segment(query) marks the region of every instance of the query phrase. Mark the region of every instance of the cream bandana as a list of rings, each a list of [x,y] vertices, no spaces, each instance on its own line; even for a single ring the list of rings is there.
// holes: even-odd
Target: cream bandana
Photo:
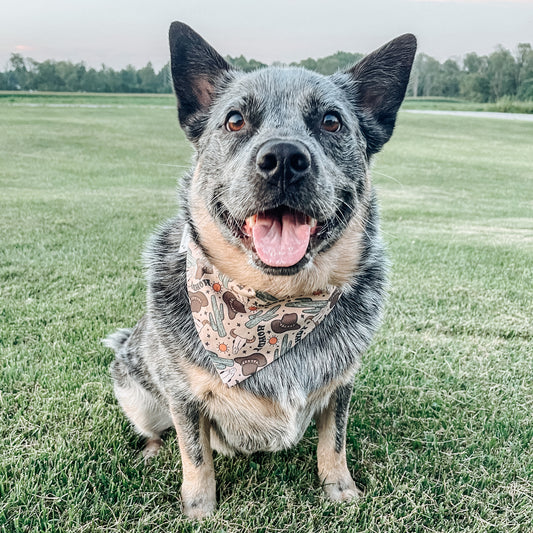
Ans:
[[[241,286],[220,272],[207,260],[198,246],[185,234],[182,249],[187,250],[187,287],[193,319],[200,338],[223,382],[230,387],[240,382],[280,357],[314,329],[330,312],[342,293],[338,288],[332,287],[308,296],[294,297],[280,300],[269,294]]]

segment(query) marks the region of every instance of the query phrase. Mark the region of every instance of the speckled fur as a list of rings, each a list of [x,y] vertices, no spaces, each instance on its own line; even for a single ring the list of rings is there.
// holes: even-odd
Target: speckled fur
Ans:
[[[147,312],[132,330],[120,330],[105,341],[117,353],[111,369],[117,399],[137,430],[148,438],[147,457],[158,451],[161,432],[174,425],[178,436],[184,476],[182,491],[184,513],[198,519],[212,512],[216,506],[212,448],[226,454],[281,450],[297,443],[314,417],[319,431],[318,470],[327,495],[333,500],[349,500],[359,493],[347,469],[345,453],[346,424],[353,379],[381,317],[385,291],[386,260],[380,235],[376,200],[368,172],[372,157],[391,136],[397,110],[404,96],[415,47],[414,36],[402,36],[346,72],[327,77],[300,69],[270,68],[246,74],[231,69],[213,49],[187,26],[174,22],[170,32],[172,65],[180,122],[197,151],[191,170],[181,182],[179,215],[166,223],[153,237],[146,253],[148,276]],[[280,296],[311,292],[329,282],[342,288],[342,297],[327,318],[287,354],[231,389],[224,386],[200,341],[192,319],[186,289],[185,254],[179,250],[184,227],[218,269],[234,279]],[[278,269],[262,264],[240,241],[230,223],[281,204],[304,211],[323,222],[319,238],[313,240],[303,260],[293,267]],[[272,138],[293,139],[308,146],[313,165],[303,185],[279,187],[255,173],[255,157],[262,144]],[[229,111],[237,109],[247,118],[247,130],[229,136],[223,125]],[[334,135],[320,130],[320,116],[334,109],[344,123],[340,134]]]

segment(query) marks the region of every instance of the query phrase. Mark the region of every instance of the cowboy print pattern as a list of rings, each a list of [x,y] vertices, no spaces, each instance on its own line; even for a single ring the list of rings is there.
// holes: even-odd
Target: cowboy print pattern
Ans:
[[[241,286],[215,269],[207,260],[198,246],[190,240],[187,244],[187,286],[192,314],[197,331],[223,382],[230,387],[242,381],[283,355],[308,334],[327,316],[340,297],[340,289],[332,287],[311,295],[280,300],[269,294]]]

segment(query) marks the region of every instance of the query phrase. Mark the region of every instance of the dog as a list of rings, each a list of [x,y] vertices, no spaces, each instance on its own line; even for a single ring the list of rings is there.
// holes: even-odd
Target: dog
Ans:
[[[314,419],[318,430],[317,462],[320,480],[329,499],[346,502],[360,495],[347,467],[345,446],[348,411],[355,374],[381,318],[386,289],[386,258],[380,234],[377,203],[369,172],[372,159],[392,135],[399,106],[404,98],[416,47],[416,38],[408,33],[389,42],[346,71],[327,76],[295,67],[270,67],[246,73],[234,69],[205,40],[184,23],[173,22],[169,30],[171,69],[180,125],[196,150],[191,170],[180,182],[180,213],[164,225],[151,240],[147,250],[147,311],[132,330],[121,329],[103,341],[117,353],[111,367],[115,396],[137,431],[148,439],[143,453],[147,459],[157,453],[165,429],[176,428],[183,472],[182,509],[189,518],[203,518],[216,509],[213,450],[227,454],[282,450],[296,444]]]

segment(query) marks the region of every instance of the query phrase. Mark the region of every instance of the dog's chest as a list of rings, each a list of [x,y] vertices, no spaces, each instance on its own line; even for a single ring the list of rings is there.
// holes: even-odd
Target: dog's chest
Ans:
[[[333,384],[309,395],[307,398],[282,404],[271,399],[257,396],[238,387],[227,387],[217,376],[213,376],[203,369],[190,367],[187,372],[192,393],[201,404],[203,410],[211,421],[212,428],[211,437],[213,448],[222,453],[231,454],[236,451],[246,453],[258,451],[276,451],[290,447],[299,441],[312,419],[314,414],[325,408],[334,389]]]

